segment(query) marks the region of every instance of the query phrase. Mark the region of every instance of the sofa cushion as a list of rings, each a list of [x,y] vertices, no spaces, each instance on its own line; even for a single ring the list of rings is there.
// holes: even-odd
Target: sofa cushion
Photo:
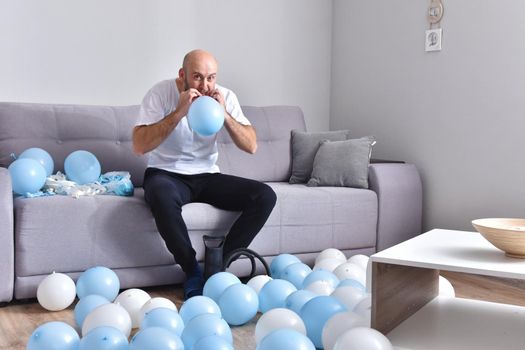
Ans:
[[[320,146],[315,158],[311,177],[307,184],[309,186],[334,186],[339,187],[344,186],[358,188],[368,188],[368,169],[372,146],[375,142],[374,137],[362,137],[364,138],[332,142],[324,140],[320,144]]]
[[[272,244],[279,244],[279,251],[293,254],[320,251],[326,248],[333,247],[340,249],[355,249],[375,246],[376,241],[377,211],[378,204],[375,192],[368,190],[349,188],[321,187],[308,187],[304,184],[270,183],[278,198],[280,214],[280,240]]]
[[[349,136],[349,131],[345,130],[321,132],[305,132],[298,130],[292,130],[291,136],[292,148],[292,172],[288,182],[292,184],[302,183],[306,183],[310,178],[313,167],[314,159],[320,145],[320,142],[324,140],[337,141],[346,140]]]
[[[61,272],[81,271],[95,265],[103,265],[112,268],[138,267],[170,264],[174,263],[173,257],[167,250],[164,242],[156,230],[156,226],[148,206],[144,200],[142,188],[137,188],[133,197],[123,197],[108,195],[100,195],[75,199],[71,197],[58,195],[51,197],[29,198],[16,198],[15,203],[15,216],[17,224],[15,228],[16,250],[16,268],[18,276],[24,276],[47,273],[50,267]],[[183,217],[189,224],[189,230],[200,232],[216,232],[224,234],[238,215],[238,213],[220,210],[204,203],[192,203],[183,207]]]

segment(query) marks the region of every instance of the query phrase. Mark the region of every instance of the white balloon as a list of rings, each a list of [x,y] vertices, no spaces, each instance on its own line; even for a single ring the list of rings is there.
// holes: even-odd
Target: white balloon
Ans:
[[[367,266],[369,261],[369,257],[365,255],[361,254],[357,254],[352,256],[347,260],[347,262],[352,263],[360,267],[364,270],[366,271],[367,270]]]
[[[176,312],[178,312],[178,310],[175,304],[170,300],[166,298],[160,297],[156,297],[148,300],[141,308],[138,315],[139,319],[139,325],[141,324],[145,314],[150,311],[156,308],[160,308],[161,307],[170,309]]]
[[[268,311],[261,316],[257,322],[255,329],[256,344],[258,344],[266,335],[275,330],[286,328],[292,329],[306,335],[306,328],[302,319],[294,312],[285,308],[275,308]]]
[[[307,290],[321,296],[327,296],[331,294],[334,290],[334,288],[330,282],[329,281],[321,280],[317,280],[308,285],[304,290]]]
[[[357,327],[367,327],[365,319],[361,316],[351,311],[337,313],[332,316],[325,324],[322,331],[322,343],[325,350],[332,350],[338,338],[344,333],[352,328]]]
[[[82,326],[82,336],[85,336],[88,332],[97,327],[104,326],[110,326],[119,329],[127,338],[130,335],[132,322],[128,312],[123,307],[118,304],[112,303],[107,303],[96,308],[87,315]]]
[[[314,266],[313,271],[320,270],[324,270],[332,272],[338,267],[341,263],[340,259],[332,258],[321,259],[318,263],[317,262]]]
[[[366,296],[366,294],[360,290],[351,286],[343,286],[335,289],[331,295],[337,299],[346,306],[349,311],[353,311],[357,304],[359,304]]]
[[[337,267],[333,272],[340,280],[349,279],[353,279],[359,282],[364,286],[366,286],[366,270],[364,270],[356,264],[345,262]]]
[[[381,333],[374,329],[366,327],[355,327],[342,334],[337,340],[332,350],[364,350],[362,349],[371,350],[393,350],[393,347],[390,341]]]
[[[370,326],[371,322],[371,315],[372,299],[370,294],[366,294],[366,296],[355,306],[353,311],[361,316],[365,319],[367,325]]]
[[[447,279],[440,275],[439,278],[439,296],[455,297],[455,290],[453,286]]]
[[[142,307],[147,301],[151,299],[150,295],[146,292],[140,289],[133,288],[124,291],[120,293],[114,301],[114,303],[121,305],[129,314],[131,318],[132,324],[132,328],[138,328],[140,325],[140,311]]]
[[[339,250],[335,248],[328,248],[319,253],[315,260],[315,264],[324,259],[331,258],[338,259],[343,264],[346,260],[346,256]]]
[[[246,283],[250,287],[258,294],[264,285],[271,280],[273,278],[267,275],[258,275],[253,277]]]
[[[55,311],[64,310],[73,303],[76,295],[76,288],[75,283],[67,274],[53,272],[53,273],[45,277],[38,286],[37,291],[37,300],[42,307],[50,311]]]

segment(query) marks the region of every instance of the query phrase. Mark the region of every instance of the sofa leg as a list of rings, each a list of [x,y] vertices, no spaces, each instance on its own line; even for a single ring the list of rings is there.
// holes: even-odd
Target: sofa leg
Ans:
[[[19,304],[29,304],[33,303],[38,302],[36,298],[25,298],[21,299],[18,299],[15,301]]]

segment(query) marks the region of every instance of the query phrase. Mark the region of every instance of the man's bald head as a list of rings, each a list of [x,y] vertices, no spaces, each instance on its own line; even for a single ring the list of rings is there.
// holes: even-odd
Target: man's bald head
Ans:
[[[184,56],[183,63],[183,69],[186,69],[187,67],[195,62],[203,61],[213,63],[217,66],[217,62],[214,56],[210,53],[204,50],[198,49],[189,52]]]
[[[183,65],[179,72],[179,77],[184,79],[185,86],[185,90],[189,88],[194,88],[205,94],[209,91],[215,89],[215,80],[218,66],[217,61],[213,55],[205,50],[198,49],[190,51],[186,54],[183,60]]]

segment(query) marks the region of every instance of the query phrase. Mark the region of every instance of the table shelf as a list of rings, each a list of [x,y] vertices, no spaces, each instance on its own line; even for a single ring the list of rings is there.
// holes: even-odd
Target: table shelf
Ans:
[[[508,350],[525,348],[525,307],[467,299],[438,296],[386,335],[397,349],[428,350],[462,350],[503,349]]]

